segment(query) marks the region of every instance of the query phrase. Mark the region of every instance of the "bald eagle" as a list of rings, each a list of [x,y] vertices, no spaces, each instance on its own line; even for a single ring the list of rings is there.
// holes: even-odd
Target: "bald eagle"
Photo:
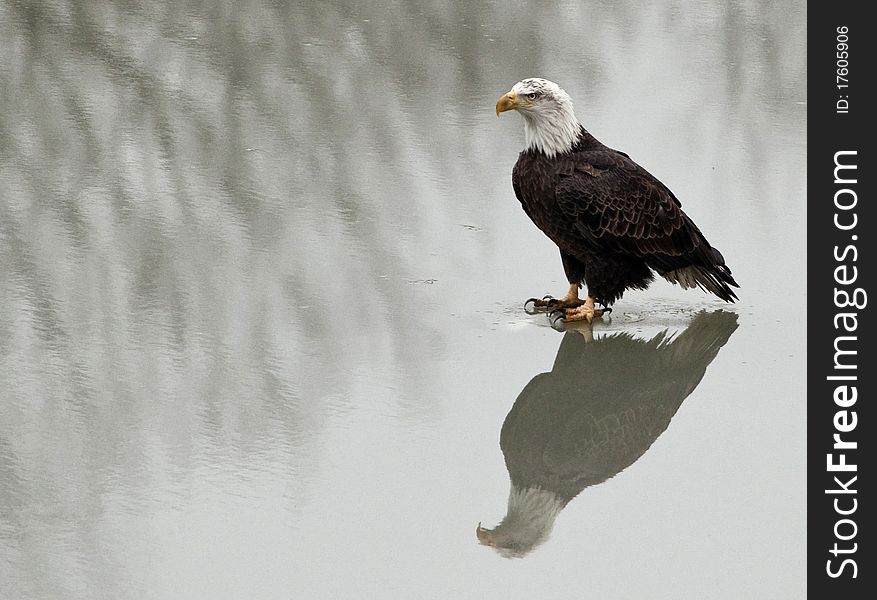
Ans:
[[[476,527],[477,540],[509,558],[523,557],[547,539],[562,508],[587,488],[607,481],[637,461],[666,429],[682,404],[701,382],[707,368],[737,328],[737,314],[718,311],[697,314],[683,332],[674,337],[665,330],[649,340],[618,333],[595,339],[590,334],[590,325],[567,332],[561,342],[551,371],[537,375],[521,390],[501,428],[500,445],[511,481],[506,515],[495,528]],[[600,363],[599,373],[592,367]]]
[[[515,109],[524,117],[526,148],[520,153],[512,174],[513,190],[529,218],[559,247],[563,266],[570,286],[568,293],[561,299],[547,297],[534,301],[536,306],[563,311],[558,314],[564,321],[591,320],[604,314],[595,304],[609,308],[628,289],[645,289],[654,279],[654,272],[686,289],[698,287],[732,303],[737,297],[731,287],[738,287],[720,252],[714,248],[682,208],[680,202],[668,188],[624,153],[605,146],[586,130],[576,118],[570,96],[556,84],[545,79],[531,78],[516,83],[496,104],[496,114]],[[579,299],[579,287],[587,285],[587,299]]]

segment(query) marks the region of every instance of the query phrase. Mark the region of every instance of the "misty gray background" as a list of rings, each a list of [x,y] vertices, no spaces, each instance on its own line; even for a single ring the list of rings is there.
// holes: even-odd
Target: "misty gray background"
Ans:
[[[0,598],[802,598],[805,578],[804,426],[805,192],[805,8],[800,2],[299,2],[0,1]],[[494,116],[494,104],[517,80],[530,76],[548,77],[567,89],[585,126],[606,144],[624,150],[668,185],[731,266],[740,285],[739,327],[663,434],[642,458],[616,477],[581,494],[560,514],[550,539],[525,558],[510,560],[477,543],[475,524],[495,525],[504,514],[509,480],[498,444],[500,427],[519,392],[535,375],[551,369],[562,335],[520,309],[525,298],[567,290],[557,250],[529,221],[511,192],[510,173],[524,136],[518,115]],[[666,328],[678,332],[696,310],[721,308],[722,302],[660,282],[645,292],[628,293],[595,335],[623,331],[647,338]]]

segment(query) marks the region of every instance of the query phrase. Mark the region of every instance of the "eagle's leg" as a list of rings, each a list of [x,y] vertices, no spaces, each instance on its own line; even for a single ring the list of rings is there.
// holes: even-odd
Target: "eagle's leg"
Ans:
[[[550,296],[546,296],[541,299],[531,298],[525,304],[525,306],[532,304],[534,308],[555,309],[565,309],[579,307],[586,301],[579,298],[579,283],[571,283],[567,294],[561,299],[554,298]]]
[[[572,322],[584,320],[590,322],[595,318],[603,317],[604,309],[595,308],[595,301],[594,297],[589,295],[580,306],[566,309],[564,312],[563,322]]]

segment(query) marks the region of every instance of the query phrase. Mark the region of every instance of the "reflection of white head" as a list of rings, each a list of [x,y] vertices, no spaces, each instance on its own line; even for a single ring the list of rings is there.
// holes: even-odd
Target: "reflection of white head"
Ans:
[[[507,515],[494,529],[485,529],[479,525],[476,531],[480,543],[492,547],[505,558],[519,558],[526,555],[546,540],[553,529],[555,519],[564,506],[562,500],[552,492],[536,488],[517,489],[512,485],[509,496]]]
[[[578,138],[581,126],[575,116],[572,101],[569,95],[555,83],[542,78],[529,78],[516,83],[508,93],[501,97],[497,105],[497,114],[510,110],[517,110],[525,119],[525,141],[528,149],[539,151],[550,157],[569,151]]]

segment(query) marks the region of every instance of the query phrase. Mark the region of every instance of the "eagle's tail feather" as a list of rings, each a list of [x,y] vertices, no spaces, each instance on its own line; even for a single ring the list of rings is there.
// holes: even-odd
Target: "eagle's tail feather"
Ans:
[[[666,272],[660,274],[669,282],[680,285],[684,289],[690,289],[698,287],[717,296],[727,302],[733,302],[738,299],[731,287],[740,287],[731,275],[731,271],[725,264],[715,264],[708,267],[699,265],[692,265]]]

